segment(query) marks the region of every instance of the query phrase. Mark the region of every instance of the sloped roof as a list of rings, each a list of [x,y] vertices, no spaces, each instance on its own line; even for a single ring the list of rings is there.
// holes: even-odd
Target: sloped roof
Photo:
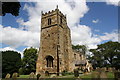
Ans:
[[[85,60],[77,60],[76,62],[75,60],[75,65],[84,65],[88,62]]]

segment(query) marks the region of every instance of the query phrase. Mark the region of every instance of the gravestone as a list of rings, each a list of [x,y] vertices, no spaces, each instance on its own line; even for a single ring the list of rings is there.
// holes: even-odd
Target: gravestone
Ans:
[[[18,76],[18,73],[13,73],[12,78],[14,79],[12,80],[16,80]]]
[[[108,68],[108,71],[111,72],[113,71],[112,68]]]
[[[54,78],[58,76],[56,74],[52,74],[51,76],[50,74],[50,78]]]
[[[5,78],[7,79],[10,78],[10,74],[8,73]]]
[[[103,71],[107,71],[106,67],[104,67],[100,69]]]
[[[35,78],[35,76],[34,72],[31,72],[29,76],[29,78]]]
[[[17,78],[18,77],[18,73],[13,73],[12,78]]]

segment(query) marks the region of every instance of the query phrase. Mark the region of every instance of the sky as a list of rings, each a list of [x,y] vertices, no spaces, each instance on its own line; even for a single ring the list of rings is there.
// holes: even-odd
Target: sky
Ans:
[[[118,41],[118,6],[119,8],[117,1],[119,1],[120,0],[115,0],[116,2],[111,1],[113,0],[106,0],[103,2],[88,2],[85,0],[79,1],[81,0],[51,0],[53,1],[47,0],[42,1],[38,0],[29,0],[32,2],[20,2],[21,6],[19,16],[16,17],[10,14],[6,14],[5,16],[0,17],[2,21],[2,23],[0,26],[0,33],[1,31],[0,38],[0,51],[12,50],[20,52],[23,57],[23,52],[25,48],[34,47],[38,49],[39,49],[40,45],[40,39],[41,15],[41,11],[45,12],[43,13],[56,9],[56,5],[58,5],[59,10],[64,14],[66,14],[67,18],[67,23],[71,31],[71,36],[72,44],[77,45],[77,44],[82,45],[86,45],[89,49],[93,49],[97,48],[97,45],[109,41]]]

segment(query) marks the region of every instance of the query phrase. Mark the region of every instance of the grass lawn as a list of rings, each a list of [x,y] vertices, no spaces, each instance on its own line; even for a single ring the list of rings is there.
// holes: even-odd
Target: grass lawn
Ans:
[[[29,78],[29,75],[21,75],[17,78]]]
[[[83,78],[92,78],[91,74],[90,73],[88,74],[83,74],[80,76],[78,77]]]
[[[64,78],[62,79],[58,79],[61,80],[65,80],[63,79],[67,80],[75,80],[72,78],[75,78],[74,75],[68,75],[64,76],[59,76],[56,78]],[[91,73],[86,73],[88,74],[82,74],[78,77],[81,78],[90,78],[88,79],[92,78]],[[107,74],[108,78],[114,78],[114,74],[112,72],[108,72]],[[17,78],[29,78],[29,75],[19,75],[21,76]],[[43,78],[48,78],[44,80],[49,80],[50,77],[45,77]],[[67,78],[68,78],[69,79],[67,79]]]
[[[92,78],[92,74],[88,73],[90,74],[85,74],[80,76],[80,78]],[[108,79],[109,78],[114,78],[114,74],[111,72],[107,72]]]
[[[112,72],[108,72],[107,76],[110,78],[114,78],[114,74]]]

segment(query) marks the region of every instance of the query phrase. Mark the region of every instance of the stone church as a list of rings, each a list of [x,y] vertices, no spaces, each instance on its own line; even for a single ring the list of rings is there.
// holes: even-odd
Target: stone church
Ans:
[[[77,62],[75,61],[80,58],[79,56],[76,60],[75,56],[75,54],[77,53],[73,52],[72,48],[71,39],[70,29],[67,25],[67,21],[66,17],[58,8],[58,7],[54,10],[50,11],[46,13],[41,13],[42,17],[41,15],[41,34],[40,45],[40,49],[38,55],[38,59],[36,65],[36,74],[40,73],[41,74],[49,73],[52,74],[56,74],[60,73],[65,70],[69,72],[72,72],[76,67],[75,63],[76,64]]]

